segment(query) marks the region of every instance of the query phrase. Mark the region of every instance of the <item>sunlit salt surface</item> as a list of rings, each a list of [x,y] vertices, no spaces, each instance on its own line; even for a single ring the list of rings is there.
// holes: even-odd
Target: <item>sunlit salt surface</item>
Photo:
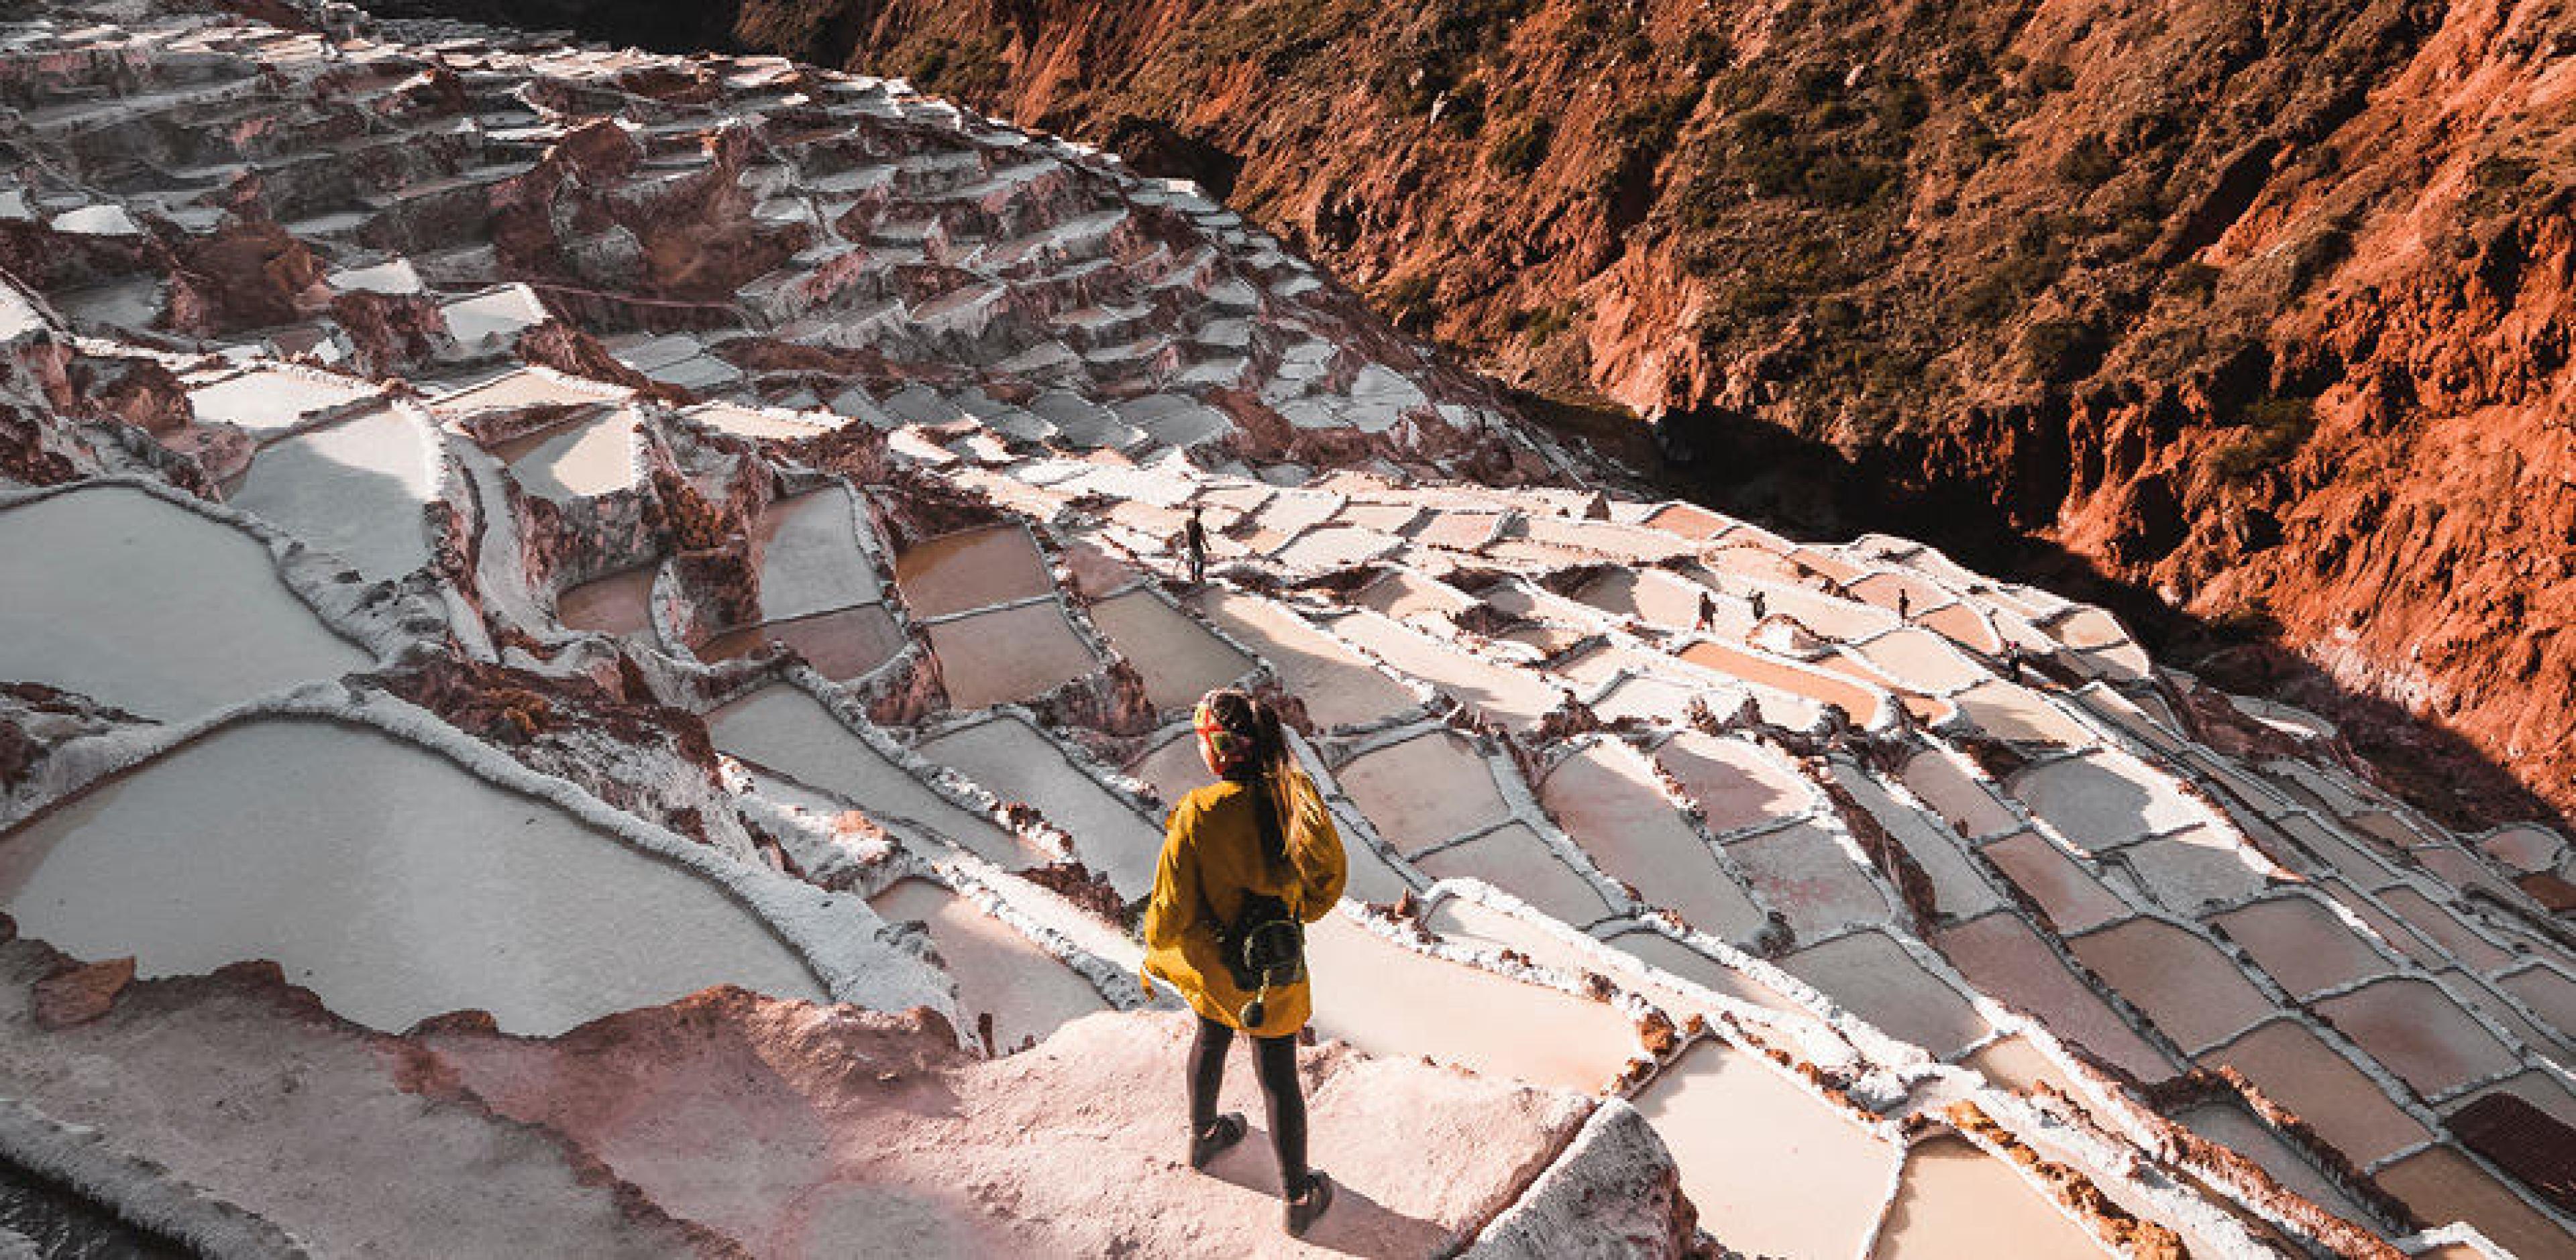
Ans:
[[[1003,718],[956,730],[924,743],[919,750],[925,758],[953,767],[1007,802],[1028,803],[1073,837],[1079,854],[1090,869],[1108,876],[1122,897],[1133,900],[1150,892],[1164,833],[1071,763],[1057,743],[1016,718]]]
[[[1986,1035],[1989,1028],[1965,997],[1922,966],[1887,934],[1866,930],[1808,948],[1781,961],[1782,967],[1895,1038],[1918,1045],[1937,1057],[1948,1057]]]
[[[2111,1253],[2004,1162],[1983,1152],[1961,1137],[1941,1136],[1918,1142],[1908,1152],[1896,1195],[1871,1255],[1877,1260],[1938,1260],[1986,1253],[2005,1239],[2014,1257],[2093,1260]]]
[[[309,680],[334,678],[372,665],[367,655],[328,630],[282,581],[267,548],[247,535],[131,488],[96,485],[0,511],[0,680],[39,682],[81,693],[136,714],[167,719],[191,716]]]
[[[896,560],[896,581],[914,617],[936,617],[1044,594],[1054,589],[1050,573],[1029,532],[1018,524],[1004,524],[957,532],[922,542],[901,553]]]
[[[2126,754],[2101,751],[2048,763],[2020,773],[2010,784],[2013,794],[2070,841],[2093,852],[2143,836],[2210,821],[2209,813],[2186,797],[2170,779]]]
[[[1608,1082],[1639,1049],[1632,1024],[1609,1005],[1413,952],[1337,914],[1309,926],[1306,938],[1317,1032],[1377,1055],[1426,1057],[1479,1072],[1590,1093]]]
[[[2158,920],[2137,918],[2067,941],[2077,958],[2146,1014],[2188,1052],[2234,1035],[2275,1008],[2216,947],[2184,930]]]
[[[1317,726],[1328,728],[1364,722],[1415,706],[1418,702],[1409,691],[1373,669],[1348,650],[1279,607],[1257,598],[1221,589],[1207,589],[1197,596],[1197,606],[1232,637],[1252,648],[1277,670],[1288,692],[1298,697]]]
[[[1999,1088],[2021,1092],[2035,1092],[2042,1084],[2062,1094],[2073,1094],[2075,1088],[2068,1073],[2036,1046],[2023,1037],[2005,1037],[1992,1042],[1961,1060],[1961,1066],[1978,1072]]]
[[[2269,1022],[2230,1043],[2198,1056],[2203,1067],[2233,1066],[2267,1096],[2290,1109],[2355,1162],[2365,1164],[2426,1138],[2425,1129],[2387,1097],[2369,1078],[2299,1023],[2286,1019]]]
[[[2549,1257],[2576,1254],[2576,1239],[2530,1207],[2455,1148],[2445,1145],[2431,1148],[2392,1163],[2374,1174],[2374,1179],[2430,1225],[2465,1219],[2518,1257]]]
[[[1541,803],[1604,872],[1637,888],[1647,902],[1673,910],[1698,929],[1741,942],[1760,930],[1765,918],[1745,891],[1720,867],[1707,842],[1687,824],[1675,803],[1665,795],[1643,758],[1613,743],[1596,743],[1559,762],[1540,785]]]
[[[1444,729],[1430,731],[1368,752],[1335,770],[1335,778],[1385,839],[1407,854],[1501,821],[1509,814],[1486,761],[1466,740]]]
[[[1470,840],[1415,858],[1414,865],[1430,878],[1474,877],[1503,890],[1553,918],[1580,928],[1606,915],[1610,908],[1596,887],[1559,859],[1530,827],[1516,821]]]
[[[1813,940],[1849,924],[1888,922],[1891,914],[1888,896],[1833,835],[1811,823],[1801,822],[1728,842],[1725,849],[1774,910],[1781,914],[1802,940]]]
[[[2091,989],[2080,982],[2025,924],[2009,913],[1997,913],[1936,931],[1932,941],[1976,988],[2037,1018],[2059,1037],[2076,1043],[2145,1081],[2155,1081],[2172,1074],[2172,1065]]]
[[[774,685],[725,705],[707,716],[711,738],[719,750],[850,800],[864,810],[920,823],[973,852],[1010,870],[1043,863],[1045,856],[991,821],[960,808],[876,752],[875,748],[839,724],[813,697],[786,685]]]
[[[373,396],[379,391],[364,382],[335,378],[319,373],[284,370],[254,370],[196,389],[189,394],[189,403],[198,422],[224,422],[261,436],[282,432],[313,416]]]
[[[1691,1047],[1636,1098],[1636,1105],[1654,1124],[1678,1163],[1683,1190],[1700,1210],[1702,1223],[1725,1247],[1751,1256],[1842,1257],[1857,1255],[1880,1213],[1901,1153],[1755,1055],[1704,1042]]]
[[[1081,976],[1005,924],[945,888],[924,879],[904,879],[870,900],[870,905],[888,922],[916,921],[926,923],[939,955],[957,984],[960,1016],[971,1029],[983,1015],[992,1018],[993,1048],[1002,1052],[1019,1047],[1026,1039],[1042,1039],[1065,1022],[1107,1008],[1097,991]]]
[[[485,784],[443,757],[364,729],[279,719],[229,727],[97,789],[0,841],[0,895],[22,928],[81,958],[136,956],[142,976],[201,974],[235,961],[269,959],[340,1014],[379,1030],[401,1030],[428,1016],[461,1009],[488,1010],[506,1032],[548,1036],[605,1014],[672,1000],[726,982],[784,997],[828,1000],[804,962],[751,912],[718,887],[546,803]]]
[[[1499,721],[1517,726],[1532,723],[1558,707],[1562,699],[1556,690],[1541,683],[1528,671],[1503,668],[1441,644],[1383,615],[1365,609],[1334,620],[1331,627],[1346,640],[1378,656],[1390,666]]]
[[[1837,780],[1883,829],[1893,836],[1931,880],[1938,913],[1963,918],[2003,904],[2002,900],[1970,862],[1965,849],[1948,828],[1935,819],[1902,803],[1852,763],[1837,759],[1833,770]]]
[[[2038,694],[2010,683],[1996,680],[1978,684],[1954,697],[1973,722],[1986,733],[2011,742],[2049,745],[2078,746],[2092,742],[2093,736],[2084,726],[2047,704]]]
[[[649,640],[652,636],[649,608],[651,590],[660,566],[650,563],[627,568],[564,590],[557,597],[557,620],[570,629]]]
[[[874,564],[857,539],[853,503],[847,493],[834,486],[770,504],[755,526],[761,549],[759,596],[763,619],[781,621],[877,601],[882,593]]]
[[[438,496],[438,468],[429,436],[411,418],[387,408],[279,442],[261,451],[229,504],[266,520],[375,579],[398,577],[420,567],[430,559],[423,508]]]
[[[1102,668],[1102,663],[1076,634],[1060,605],[1052,599],[961,616],[927,626],[926,631],[952,707],[969,710],[1034,698]]]
[[[605,415],[504,443],[492,450],[526,491],[556,503],[628,490],[639,484],[636,447],[640,413],[631,408],[620,408]]]
[[[1206,691],[1236,682],[1253,669],[1254,661],[1148,590],[1140,588],[1093,603],[1088,610],[1093,621],[1112,646],[1145,676],[1148,700],[1160,711],[1190,706]]]

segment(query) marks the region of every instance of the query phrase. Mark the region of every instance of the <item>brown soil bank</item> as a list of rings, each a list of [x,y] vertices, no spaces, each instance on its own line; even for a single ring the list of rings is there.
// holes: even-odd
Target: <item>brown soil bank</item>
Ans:
[[[2562,808],[2576,805],[2576,426],[2568,363],[2576,246],[2576,12],[2563,0],[2194,0],[2180,5],[1829,0],[1163,0],[1139,6],[1033,0],[729,0],[688,6],[555,0],[535,20],[631,39],[743,45],[913,80],[990,112],[1115,147],[1145,170],[1193,176],[1372,295],[1402,322],[1460,346],[1492,372],[1545,394],[1602,396],[1655,418],[1672,443],[1705,447],[1765,431],[1837,457],[1828,473],[1863,474],[1876,519],[1951,542],[1971,515],[2037,537],[2203,621],[2271,626],[2341,687],[2395,701],[2457,733]],[[471,16],[477,0],[408,0]]]

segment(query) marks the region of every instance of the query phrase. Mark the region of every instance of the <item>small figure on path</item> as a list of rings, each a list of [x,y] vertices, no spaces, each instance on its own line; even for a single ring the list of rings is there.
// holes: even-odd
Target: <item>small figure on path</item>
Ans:
[[[1203,507],[1194,504],[1183,532],[1183,539],[1188,569],[1188,580],[1194,586],[1204,583],[1207,546],[1207,539],[1203,519]]]
[[[1767,602],[1765,593],[1758,589],[1751,593],[1750,601],[1752,613],[1754,619],[1757,623],[1767,617]]]
[[[1713,630],[1716,613],[1716,605],[1711,594],[1704,590],[1698,595],[1696,629],[1703,631]]]
[[[1296,1066],[1296,1037],[1312,1012],[1303,948],[1303,926],[1329,913],[1343,892],[1349,870],[1341,839],[1319,794],[1290,755],[1275,707],[1239,689],[1209,691],[1193,712],[1199,752],[1218,782],[1189,793],[1174,808],[1143,922],[1143,984],[1150,994],[1156,977],[1174,986],[1199,1018],[1185,1076],[1190,1120],[1189,1163],[1200,1170],[1248,1133],[1243,1115],[1215,1111],[1228,1051],[1238,1030],[1251,1036],[1271,1140],[1280,1167],[1286,1231],[1301,1237],[1332,1201],[1332,1183],[1307,1163],[1305,1105]]]
[[[1910,620],[1910,593],[1901,588],[1897,594],[1896,610],[1901,620]]]

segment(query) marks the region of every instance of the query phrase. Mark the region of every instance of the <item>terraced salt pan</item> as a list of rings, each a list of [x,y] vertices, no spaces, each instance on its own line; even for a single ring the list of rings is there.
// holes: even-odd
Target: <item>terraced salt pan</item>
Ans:
[[[2079,933],[2128,914],[2128,903],[2115,896],[2059,846],[2036,832],[2022,832],[2001,839],[1981,850],[2008,879],[2048,913],[2048,921],[2061,933]]]
[[[1516,726],[1532,724],[1561,704],[1559,692],[1537,680],[1531,673],[1494,665],[1442,645],[1381,614],[1363,609],[1332,621],[1332,630],[1347,641],[1374,654],[1397,670],[1428,683],[1445,694],[1496,719]]]
[[[1044,601],[975,613],[932,624],[925,631],[942,668],[942,676],[951,705],[961,710],[1035,698],[1072,680],[1099,671],[1103,664],[1075,632],[1058,601]]]
[[[2566,849],[2566,842],[2554,832],[2536,826],[2518,825],[2504,828],[2480,841],[2479,846],[2487,855],[2524,873],[2551,870]]]
[[[2559,1033],[2543,1026],[2519,1011],[2490,982],[2454,967],[2435,972],[2453,998],[2500,1026],[2527,1046],[2565,1062],[2569,1057],[2567,1039]]]
[[[2445,1111],[2454,1114],[2476,1100],[2497,1093],[2510,1093],[2572,1128],[2576,1128],[2576,1094],[2545,1071],[2533,1070],[2467,1093],[2457,1101],[2445,1105]]]
[[[2216,828],[2204,825],[2170,836],[2146,841],[2121,850],[2121,856],[2159,903],[2169,908],[2190,911],[2211,902],[2231,903],[2256,894],[2271,886],[2271,876],[2279,872],[2243,843]]]
[[[1348,567],[1386,556],[1402,546],[1402,539],[1375,531],[1346,525],[1328,525],[1304,532],[1272,553],[1272,561],[1282,568],[1293,571],[1321,571]]]
[[[1413,865],[1431,878],[1473,877],[1499,888],[1553,918],[1580,928],[1608,915],[1610,907],[1591,883],[1557,857],[1529,826],[1515,821],[1478,837],[1413,859]]]
[[[557,596],[557,619],[570,629],[650,641],[653,635],[650,613],[650,594],[659,569],[658,563],[648,563],[624,569],[564,590]]]
[[[2397,887],[2382,890],[2378,895],[2381,901],[2391,912],[2441,946],[2460,962],[2477,971],[2491,971],[2513,962],[2513,956],[2479,936],[2450,911],[2436,904],[2412,887]]]
[[[2268,1023],[2223,1046],[2197,1056],[2203,1067],[2229,1066],[2237,1070],[2269,1098],[2287,1107],[2356,1163],[2364,1165],[2426,1138],[2426,1131],[2359,1070],[2298,1022],[2282,1018]]]
[[[2530,1008],[2564,1036],[2576,1036],[2576,982],[2547,966],[2532,966],[2497,978],[2498,985]]]
[[[1122,898],[1132,901],[1150,892],[1163,838],[1161,831],[1070,762],[1062,748],[1037,729],[1016,718],[1001,718],[958,729],[921,744],[921,755],[954,768],[1003,799],[1032,805],[1075,840],[1076,849],[1090,870],[1108,876]]]
[[[1043,595],[1054,589],[1046,562],[1025,526],[1004,524],[956,532],[919,543],[897,556],[895,577],[909,611],[917,618],[931,618]]]
[[[1140,588],[1094,602],[1089,609],[1092,620],[1113,647],[1144,675],[1149,702],[1162,712],[1189,707],[1208,690],[1235,683],[1256,666],[1253,660],[1149,590]]]
[[[1006,925],[949,890],[925,879],[904,879],[869,900],[872,907],[889,923],[912,921],[927,924],[935,948],[957,984],[959,1014],[972,1028],[982,1016],[992,1019],[991,1046],[997,1053],[1021,1047],[1026,1041],[1044,1038],[1067,1021],[1108,1008],[1097,991],[1077,973]]]
[[[1894,797],[1853,764],[1837,758],[1832,769],[1837,780],[1887,832],[1891,834],[1931,879],[1938,914],[1965,917],[2001,905],[2002,899],[1971,864],[1965,850],[1948,830]]]
[[[1751,617],[1737,599],[1717,600],[1710,588],[1659,570],[1610,569],[1575,592],[1576,599],[1618,617],[1633,617],[1667,629],[1688,630],[1697,626],[1699,598],[1706,594],[1716,601],[1721,621],[1713,631],[1741,637],[1751,631]]]
[[[1502,821],[1510,814],[1485,758],[1464,739],[1445,730],[1433,730],[1370,751],[1338,768],[1333,776],[1386,840],[1407,854]]]
[[[1999,913],[1936,931],[1932,941],[1977,989],[2032,1014],[2059,1037],[2073,1041],[2144,1081],[2153,1082],[2174,1074],[2171,1062],[2075,975],[2014,915]]]
[[[1885,700],[1882,694],[1825,671],[1774,660],[1708,640],[1698,640],[1677,653],[1681,660],[1743,681],[1841,708],[1852,723],[1865,727],[1876,726],[1884,717]]]
[[[1642,929],[1611,936],[1604,943],[1654,968],[1714,992],[1768,1009],[1804,1014],[1806,1008],[1776,990],[1661,933]],[[1654,1000],[1688,1012],[1704,1004],[1661,985],[1639,982],[1634,986]]]
[[[784,684],[761,689],[710,712],[706,720],[716,749],[832,793],[865,810],[922,824],[987,860],[1013,871],[1045,862],[1049,857],[999,826],[948,801],[843,726],[810,695]]]
[[[2095,1260],[2111,1252],[2009,1167],[1959,1136],[1940,1136],[1917,1143],[1908,1152],[1897,1190],[1871,1255],[1875,1260],[1937,1260],[1983,1253],[2007,1238],[2014,1257]]]
[[[495,446],[493,454],[508,465],[511,475],[530,493],[557,503],[631,490],[640,483],[635,454],[642,414],[631,408],[620,408],[601,416]]]
[[[1234,639],[1256,650],[1279,676],[1288,691],[1302,700],[1312,721],[1323,729],[1368,722],[1418,705],[1416,696],[1277,604],[1219,588],[1206,588],[1197,597],[1197,607]]]
[[[1802,822],[1726,843],[1727,852],[1775,911],[1781,914],[1801,940],[1817,939],[1850,924],[1888,922],[1891,913],[1887,897],[1831,833],[1811,823]]]
[[[1884,634],[1863,643],[1856,650],[1865,658],[1904,685],[1924,692],[1941,693],[1966,686],[1991,676],[1944,640],[1921,630],[1905,629]]]
[[[439,756],[372,732],[307,721],[269,720],[230,726],[92,791],[0,841],[0,896],[24,929],[81,958],[137,957],[141,976],[200,974],[239,960],[270,959],[339,1014],[380,1030],[401,1030],[433,1014],[486,1009],[507,1032],[548,1036],[607,1013],[665,1002],[722,982],[814,1002],[830,1000],[803,961],[759,919],[721,890],[543,802],[493,787]]]
[[[2236,1034],[2275,1008],[2217,947],[2178,927],[2157,919],[2138,917],[2067,941],[2074,954],[2188,1051]]]
[[[1814,946],[1783,959],[1781,966],[1893,1037],[1922,1047],[1936,1058],[1948,1058],[1989,1033],[1988,1025],[1963,996],[1920,964],[1887,934],[1865,930]]]
[[[1614,744],[1601,741],[1560,760],[1539,786],[1541,803],[1604,872],[1635,887],[1649,903],[1673,910],[1694,927],[1732,941],[1747,941],[1764,925],[1765,917],[1742,888],[1719,865],[1704,839],[1687,823],[1639,755]]]
[[[141,715],[167,719],[192,716],[308,680],[334,678],[373,665],[367,654],[329,632],[284,584],[267,549],[251,537],[133,488],[108,485],[73,490],[0,511],[0,675],[0,679],[48,683]]]
[[[765,621],[782,621],[879,601],[882,591],[874,563],[858,541],[853,504],[847,492],[835,486],[771,503],[754,528],[761,548],[759,601]]]
[[[2153,834],[2212,821],[2207,810],[2182,793],[2173,780],[2128,755],[2110,750],[2045,763],[2019,773],[2008,785],[2011,793],[2068,839],[2094,853]]]
[[[2093,733],[2044,701],[2037,693],[2007,682],[1995,680],[1981,683],[1951,697],[1981,730],[1998,738],[2018,743],[2074,747],[2094,743]]]
[[[2421,1218],[2435,1226],[2451,1220],[2465,1220],[2520,1258],[2563,1256],[2576,1249],[2576,1238],[2521,1200],[2454,1147],[2441,1144],[2378,1169],[2373,1179]]]
[[[1975,838],[1999,834],[2020,826],[2017,818],[1983,782],[1971,776],[1951,753],[1935,749],[1916,754],[1904,764],[1899,777],[1909,790],[1940,814],[1962,837]]]
[[[1592,1094],[1607,1084],[1639,1050],[1634,1026],[1611,1006],[1409,950],[1336,913],[1309,926],[1306,938],[1317,1032],[1380,1056],[1425,1057],[1482,1073]]]
[[[2290,993],[2303,996],[2391,970],[2393,965],[2324,906],[2307,897],[2291,895],[2254,902],[2208,920],[2220,928]]]
[[[2252,1160],[2281,1185],[2350,1221],[2366,1221],[2372,1218],[2275,1131],[2247,1109],[2232,1102],[2204,1104],[2179,1111],[2171,1117],[2202,1138],[2224,1146]]]
[[[546,406],[573,406],[612,401],[628,396],[629,390],[537,369],[519,369],[433,400],[432,409],[444,415],[511,408]]]
[[[884,605],[867,605],[727,631],[710,637],[691,649],[700,659],[709,662],[738,659],[766,649],[773,641],[794,649],[822,676],[844,684],[862,678],[893,658],[908,642]]]
[[[1999,1038],[1961,1060],[1961,1066],[1979,1073],[1996,1086],[2009,1091],[2035,1093],[2042,1084],[2062,1094],[2074,1095],[2075,1087],[2069,1075],[2044,1052],[2024,1037]]]
[[[1683,731],[1656,749],[1655,760],[1701,810],[1708,830],[1721,835],[1761,823],[1808,814],[1821,802],[1805,782],[1756,746],[1741,740],[1717,737],[1697,731]]]
[[[2430,982],[2410,977],[2391,977],[2315,1003],[2315,1008],[2333,1022],[2336,1028],[2422,1094],[2434,1095],[2475,1079],[2491,1076],[2517,1066],[2516,1057]]]
[[[189,406],[200,423],[227,422],[260,437],[280,433],[321,413],[357,403],[380,392],[373,386],[359,381],[337,379],[315,372],[280,369],[254,369],[190,391]]]
[[[426,564],[430,558],[422,507],[438,498],[439,470],[430,436],[409,416],[386,408],[276,443],[261,451],[230,502],[376,579],[402,576]]]
[[[1634,1100],[1676,1157],[1683,1189],[1701,1212],[1702,1225],[1725,1247],[1747,1254],[1805,1257],[1857,1256],[1879,1217],[1900,1160],[1900,1152],[1754,1055],[1704,1041],[1690,1047]]]

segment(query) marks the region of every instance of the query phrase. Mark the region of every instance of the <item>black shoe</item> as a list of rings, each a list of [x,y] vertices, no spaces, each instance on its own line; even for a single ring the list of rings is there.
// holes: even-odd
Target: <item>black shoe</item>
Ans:
[[[1226,1113],[1221,1115],[1205,1130],[1193,1135],[1190,1145],[1189,1162],[1193,1170],[1204,1170],[1215,1157],[1241,1140],[1247,1134],[1247,1124],[1241,1113]]]
[[[1286,1200],[1284,1208],[1284,1221],[1286,1232],[1292,1236],[1302,1238],[1314,1222],[1323,1215],[1330,1205],[1333,1195],[1333,1185],[1325,1174],[1318,1171],[1310,1173],[1305,1191]]]

